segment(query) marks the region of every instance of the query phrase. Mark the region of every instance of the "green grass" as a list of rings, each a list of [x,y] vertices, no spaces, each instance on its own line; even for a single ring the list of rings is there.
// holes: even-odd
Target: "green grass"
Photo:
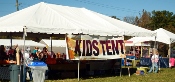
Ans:
[[[174,69],[166,68],[162,68],[159,73],[153,73],[142,75],[137,75],[133,74],[129,77],[128,75],[122,75],[122,77],[118,76],[109,76],[103,77],[105,76],[94,77],[84,78],[80,78],[80,82],[175,82],[175,67]],[[72,78],[74,79],[70,79],[54,80],[47,80],[44,82],[76,82],[79,80],[76,78]],[[125,71],[126,73],[126,70]]]
[[[175,68],[172,69],[168,68],[163,68],[158,72],[160,73],[153,73],[142,75],[135,75],[133,69],[131,71],[134,73],[129,77],[127,74],[127,69],[125,69],[124,68],[123,73],[122,77],[118,76],[119,75],[115,76],[114,75],[96,76],[92,76],[80,78],[80,82],[175,82]],[[78,79],[76,78],[73,78],[69,79],[65,79],[51,80],[47,80],[44,82],[78,82]],[[1,80],[0,82],[2,82]]]

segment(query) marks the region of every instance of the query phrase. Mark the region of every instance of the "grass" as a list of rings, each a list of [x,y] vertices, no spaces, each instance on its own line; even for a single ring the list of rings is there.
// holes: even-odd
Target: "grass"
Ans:
[[[87,78],[80,78],[80,82],[175,82],[175,68],[173,69],[167,68],[163,68],[158,72],[160,73],[152,73],[148,74],[148,73],[144,75],[135,75],[134,73],[129,77],[126,73],[123,75],[121,76],[123,77],[117,76],[93,76],[93,77],[91,76]],[[76,82],[79,80],[76,78],[72,78],[74,79],[68,79],[52,80],[47,80],[44,82]],[[128,71],[126,70],[122,70],[125,72]]]
[[[130,77],[127,75],[127,71],[126,67],[123,71],[122,77],[121,77],[117,75],[118,76],[110,75],[92,76],[80,78],[80,82],[175,82],[175,68],[172,69],[168,68],[163,68],[158,72],[160,73],[152,73],[148,74],[148,73],[144,75],[135,75],[134,72],[136,70],[132,69],[131,68],[132,74]],[[51,80],[47,80],[44,82],[76,82],[79,80],[76,78],[73,78],[69,79],[65,79]],[[2,82],[1,80],[0,82]]]

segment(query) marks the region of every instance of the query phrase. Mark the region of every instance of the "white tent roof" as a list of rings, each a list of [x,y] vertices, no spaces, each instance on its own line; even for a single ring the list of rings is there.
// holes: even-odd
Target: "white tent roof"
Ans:
[[[28,46],[32,46],[45,47],[46,45],[40,43],[30,40],[25,40],[25,45]],[[0,39],[0,45],[10,46],[11,45],[10,40],[11,39]],[[24,40],[17,39],[13,39],[12,41],[13,45],[19,44],[17,45],[19,46],[23,46],[24,44]]]
[[[131,41],[135,44],[142,42],[149,41],[155,41],[155,37],[134,37],[132,38],[127,40],[127,41]]]
[[[157,33],[156,40],[156,41],[168,44],[174,43],[175,41],[175,34],[166,30],[162,28],[160,28],[154,31]],[[155,41],[155,37],[134,37],[128,40],[129,41],[133,41],[135,43],[147,41]]]
[[[98,15],[100,17],[105,20],[109,22],[119,30],[122,30],[122,34],[124,35],[131,36],[155,36],[156,34],[156,33],[150,30],[140,27],[134,25],[129,23],[126,23],[126,22],[114,19],[112,19],[109,17],[105,16],[101,14],[95,13],[94,11],[94,14]]]
[[[42,33],[46,33],[51,34],[49,33],[59,34],[59,33],[63,34],[67,33],[70,34],[74,33],[75,34],[81,33],[95,35],[119,35],[138,36],[151,36],[155,34],[155,33],[149,30],[143,29],[145,28],[138,27],[134,25],[126,23],[116,19],[88,10],[84,8],[79,8],[64,6],[59,5],[49,4],[42,2],[37,4],[21,10],[5,16],[0,18],[0,32],[21,32],[23,31],[23,27],[26,26],[27,28],[27,32],[31,32],[38,33],[38,32]]]
[[[67,46],[66,41],[67,40],[52,40],[52,46],[55,47],[66,47]],[[47,39],[42,39],[39,43],[45,44],[46,45],[50,47],[51,47],[51,40]]]
[[[175,34],[162,28],[160,28],[154,31],[158,33],[157,34],[156,41],[162,42],[163,43],[170,44],[175,42]]]
[[[146,43],[139,42],[135,43],[134,40],[129,40],[125,41],[125,46],[150,46],[150,44],[145,42]]]

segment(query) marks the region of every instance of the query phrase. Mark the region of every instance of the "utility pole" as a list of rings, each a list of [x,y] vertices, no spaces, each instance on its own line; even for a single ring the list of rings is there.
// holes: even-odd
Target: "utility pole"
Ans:
[[[16,8],[18,12],[19,10],[19,5],[18,0],[16,0]]]

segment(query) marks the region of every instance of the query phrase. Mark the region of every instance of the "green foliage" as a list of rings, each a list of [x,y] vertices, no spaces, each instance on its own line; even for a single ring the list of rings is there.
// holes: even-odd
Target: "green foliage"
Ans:
[[[111,16],[111,18],[112,18],[116,19],[121,20],[115,16]]]
[[[170,12],[165,10],[163,11],[152,11],[151,23],[149,24],[150,28],[152,28],[154,30],[160,28],[164,28],[168,29],[175,28],[175,23],[174,25],[175,21],[175,14],[174,16],[173,12]]]

